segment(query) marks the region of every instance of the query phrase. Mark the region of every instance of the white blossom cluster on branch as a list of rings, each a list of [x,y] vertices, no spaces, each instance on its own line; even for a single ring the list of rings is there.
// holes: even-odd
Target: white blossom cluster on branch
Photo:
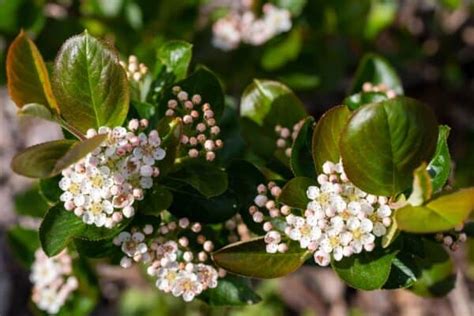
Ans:
[[[128,62],[120,61],[120,64],[124,69],[127,75],[127,78],[136,82],[139,82],[144,79],[148,72],[148,69],[146,65],[142,63],[140,63],[135,55],[130,55],[128,59]]]
[[[197,158],[201,156],[205,157],[209,161],[213,161],[216,157],[216,150],[221,149],[224,144],[222,140],[218,138],[221,131],[215,118],[215,114],[211,106],[208,102],[203,103],[201,95],[197,94],[191,96],[179,86],[175,86],[172,90],[176,97],[168,101],[167,106],[168,108],[165,114],[168,117],[181,117],[183,124],[183,132],[180,141],[186,150],[186,154],[191,158]]]
[[[351,183],[344,172],[342,163],[324,162],[323,167],[323,173],[318,176],[318,186],[311,186],[307,188],[306,195],[310,201],[307,205],[305,210],[299,210],[277,203],[274,199],[278,198],[280,189],[273,184],[266,186],[262,184],[257,188],[258,194],[255,199],[255,204],[248,209],[256,223],[263,223],[263,229],[267,232],[265,238],[267,253],[286,252],[288,239],[297,241],[302,249],[307,249],[313,253],[315,262],[323,267],[330,263],[331,257],[337,261],[363,251],[372,251],[375,246],[375,238],[384,236],[392,222],[391,217],[392,211],[387,197],[368,194],[359,189]]]
[[[107,138],[99,147],[90,153],[82,160],[63,170],[59,186],[64,191],[60,198],[66,210],[72,211],[87,224],[110,228],[122,221],[124,217],[129,218],[133,216],[135,212],[133,205],[134,201],[143,199],[145,189],[150,189],[153,184],[153,178],[158,176],[160,172],[159,168],[155,165],[157,161],[164,159],[166,153],[164,149],[160,147],[161,141],[157,131],[152,129],[147,135],[144,131],[148,126],[148,121],[144,119],[140,121],[133,119],[128,123],[128,128],[120,127],[110,128],[101,126],[97,131],[93,129],[87,130],[87,137],[90,138],[98,134],[106,134]]]
[[[146,225],[142,229],[134,228],[129,232],[121,232],[114,240],[114,244],[120,247],[125,255],[120,263],[123,268],[130,268],[134,262],[141,262],[147,266],[147,273],[151,276],[156,277],[156,287],[166,293],[171,293],[177,297],[181,297],[185,301],[190,301],[207,289],[217,287],[219,277],[225,276],[225,271],[216,269],[211,263],[210,254],[214,249],[214,244],[201,233],[202,227],[200,223],[190,223],[187,218],[182,218],[177,222],[173,221],[167,224],[162,224],[155,232],[152,225]],[[186,236],[197,236],[194,240]],[[198,247],[201,251],[195,251]]]
[[[72,260],[66,249],[56,256],[50,258],[39,248],[35,253],[35,260],[31,269],[30,280],[33,284],[32,299],[38,308],[50,314],[57,314],[65,303],[73,291],[78,288],[78,279],[73,275]]]
[[[239,46],[241,42],[255,46],[260,46],[278,34],[289,31],[292,26],[291,15],[288,10],[279,8],[270,3],[265,3],[262,9],[263,13],[261,17],[257,17],[251,10],[251,6],[242,6],[243,10],[232,10],[225,16],[216,21],[213,25],[213,45],[219,49],[227,51],[235,49]]]
[[[279,149],[283,150],[287,157],[291,157],[291,150],[294,143],[304,123],[304,120],[302,120],[293,125],[292,130],[290,128],[279,125],[275,125],[275,132],[278,137],[276,144]]]

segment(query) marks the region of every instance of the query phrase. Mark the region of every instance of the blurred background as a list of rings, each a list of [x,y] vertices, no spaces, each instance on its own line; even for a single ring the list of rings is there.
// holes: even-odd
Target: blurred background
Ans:
[[[180,39],[193,43],[193,65],[205,64],[221,78],[227,94],[237,100],[245,87],[254,78],[278,79],[291,87],[305,103],[309,112],[317,118],[329,108],[341,102],[347,91],[356,67],[364,53],[375,52],[385,57],[400,72],[406,95],[425,101],[434,109],[440,122],[453,127],[449,139],[451,154],[455,162],[453,187],[474,185],[474,2],[470,0],[275,0],[269,2],[291,13],[292,28],[257,45],[242,43],[226,50],[216,47],[216,22],[234,12],[251,9],[259,16],[263,2],[246,0],[59,0],[0,0],[0,315],[29,315],[27,306],[30,289],[27,272],[18,266],[6,245],[5,234],[6,228],[13,224],[38,225],[31,219],[17,214],[36,200],[27,192],[31,184],[27,179],[13,175],[9,169],[9,162],[14,153],[23,147],[60,137],[61,131],[55,125],[30,119],[17,120],[14,104],[10,101],[6,90],[5,59],[8,46],[21,29],[27,31],[35,41],[46,61],[53,60],[62,43],[68,38],[87,29],[90,33],[114,44],[124,60],[132,53],[153,70],[157,50],[165,40]],[[474,306],[474,243],[470,242],[453,254],[459,269],[456,289],[447,297],[438,299],[423,299],[403,290],[392,291],[358,292],[345,286],[330,270],[305,267],[283,279],[254,283],[264,300],[261,304],[245,308],[211,309],[198,302],[186,305],[170,296],[161,295],[143,280],[137,271],[124,272],[107,266],[99,266],[103,297],[94,315],[259,315],[472,315]]]

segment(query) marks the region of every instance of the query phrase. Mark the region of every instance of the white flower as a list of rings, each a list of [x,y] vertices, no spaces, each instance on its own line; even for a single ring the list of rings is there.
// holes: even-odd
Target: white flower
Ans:
[[[184,301],[189,302],[193,300],[195,296],[200,294],[202,292],[203,288],[202,284],[198,280],[197,275],[191,272],[185,271],[180,271],[174,284],[172,290],[172,294],[175,296],[182,296]]]

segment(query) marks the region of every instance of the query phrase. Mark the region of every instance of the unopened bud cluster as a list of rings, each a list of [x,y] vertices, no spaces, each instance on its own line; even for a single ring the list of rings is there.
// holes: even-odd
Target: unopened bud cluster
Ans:
[[[385,83],[375,84],[369,82],[365,82],[362,87],[362,91],[365,92],[377,92],[384,93],[389,99],[394,98],[398,95],[397,94],[394,90],[389,88]]]
[[[131,218],[136,211],[132,206],[135,200],[142,200],[144,196],[144,190],[152,188],[153,178],[159,175],[159,168],[154,164],[165,157],[165,150],[160,147],[161,141],[157,131],[153,130],[147,134],[143,131],[148,125],[148,120],[139,121],[135,119],[129,122],[128,129],[123,127],[116,127],[112,129],[107,127],[100,127],[97,131],[93,129],[88,130],[86,136],[90,138],[98,134],[106,134],[107,138],[102,144],[83,159],[64,170],[58,186],[65,192],[60,196],[66,210],[72,211],[87,224],[110,228],[114,226],[125,218]]]
[[[237,214],[231,218],[224,223],[224,227],[229,233],[227,237],[228,242],[231,243],[248,240],[250,239],[250,231],[247,226],[242,219],[241,214]]]
[[[145,264],[149,275],[157,278],[156,284],[157,288],[166,293],[171,293],[177,297],[181,297],[188,302],[207,289],[216,287],[219,277],[225,276],[225,270],[218,270],[211,264],[210,254],[214,249],[214,244],[202,234],[202,227],[200,223],[192,223],[186,218],[182,218],[177,222],[173,221],[166,224],[162,223],[155,232],[152,225],[147,225],[142,229],[134,228],[129,232],[122,232],[113,241],[115,245],[120,246],[125,255],[120,262],[122,267],[127,268],[135,262],[141,262]],[[196,236],[196,240],[190,240],[187,236]]]
[[[453,251],[457,251],[460,247],[462,243],[466,242],[467,238],[467,234],[463,231],[464,229],[464,224],[461,224],[451,231],[446,233],[438,233],[434,236],[437,241],[442,243],[451,250]]]
[[[32,266],[32,270],[30,276],[30,280],[33,284],[32,297],[33,301],[39,309],[50,314],[57,314],[65,303],[73,291],[78,288],[78,280],[73,274],[72,263],[72,259],[66,250],[56,256],[49,258],[46,255],[40,248],[35,253],[35,260]]]
[[[239,46],[241,42],[252,45],[258,46],[263,44],[275,36],[279,34],[290,30],[292,26],[291,15],[288,10],[279,8],[270,3],[263,4],[263,15],[258,19],[250,7],[243,6],[242,10],[232,10],[229,14],[215,22],[213,26],[213,45],[218,48],[227,51],[235,49]]]
[[[203,102],[202,97],[198,94],[190,96],[188,93],[176,85],[172,90],[176,98],[168,101],[168,108],[165,114],[169,117],[181,117],[183,124],[183,132],[180,141],[185,151],[184,155],[186,155],[192,158],[197,158],[203,155],[209,161],[213,161],[216,157],[216,150],[222,148],[224,144],[222,140],[218,138],[220,132],[220,128],[217,124],[214,111],[209,103]]]
[[[128,59],[128,63],[124,62],[125,61],[120,61],[120,65],[123,67],[126,72],[128,80],[134,80],[132,81],[138,82],[142,81],[148,72],[148,68],[142,63],[139,63],[139,62],[136,56],[132,55],[130,55]]]
[[[281,125],[275,125],[275,131],[278,137],[276,144],[278,149],[284,150],[286,156],[291,158],[291,152],[293,144],[297,137],[301,128],[304,124],[304,120],[301,120],[293,126],[292,130],[286,127],[282,127]]]
[[[267,209],[272,220],[264,223],[264,228],[267,232],[265,239],[267,246],[267,252],[274,253],[285,247],[282,234],[291,240],[298,241],[301,248],[310,250],[314,255],[315,262],[322,266],[329,265],[331,256],[336,261],[364,251],[372,251],[375,246],[375,239],[386,234],[387,227],[391,225],[391,218],[392,210],[387,197],[370,195],[357,188],[350,182],[345,174],[341,163],[325,162],[323,166],[323,173],[317,177],[318,185],[307,187],[306,195],[309,201],[306,208],[302,213],[285,205],[277,205],[274,200],[268,198],[268,188],[262,185],[257,188],[259,194],[255,199],[255,205],[250,207],[249,211],[253,214],[254,222],[264,222],[264,215],[261,209]],[[279,192],[271,192],[273,197],[277,197]]]

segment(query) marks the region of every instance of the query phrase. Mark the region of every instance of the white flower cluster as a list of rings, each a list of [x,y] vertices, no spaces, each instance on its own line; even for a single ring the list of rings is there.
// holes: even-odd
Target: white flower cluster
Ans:
[[[145,77],[148,72],[148,68],[143,63],[139,63],[139,62],[136,56],[132,55],[130,55],[128,59],[128,63],[124,62],[125,61],[120,61],[120,65],[123,67],[126,72],[127,76],[128,79],[136,82],[140,82]]]
[[[392,99],[390,98],[394,98],[397,96],[396,92],[392,89],[390,89],[387,85],[383,83],[377,84],[375,85],[369,82],[365,82],[362,87],[362,91],[365,92],[378,92],[386,94],[387,98]]]
[[[40,248],[35,253],[35,260],[32,266],[32,270],[30,276],[30,280],[33,284],[32,299],[38,308],[50,314],[57,314],[61,308],[65,303],[72,292],[78,288],[78,281],[76,277],[72,275],[72,259],[65,250],[56,256],[49,258],[46,255]]]
[[[183,129],[183,133],[180,140],[181,144],[185,147],[187,156],[191,158],[197,158],[203,155],[209,161],[213,161],[216,156],[215,151],[223,147],[223,141],[217,137],[220,133],[220,128],[217,124],[214,113],[210,104],[206,103],[202,104],[202,97],[198,94],[194,95],[190,98],[188,93],[177,86],[172,89],[177,98],[169,100],[167,104],[168,108],[165,115],[169,117],[180,117],[184,124]]]
[[[97,134],[108,134],[107,139],[97,148],[80,161],[62,171],[63,178],[59,181],[59,186],[64,192],[60,197],[66,210],[72,211],[87,224],[110,228],[122,221],[123,217],[129,218],[133,216],[135,212],[133,206],[134,201],[143,199],[145,189],[151,188],[153,184],[153,177],[159,176],[159,169],[154,164],[165,157],[165,150],[160,147],[161,140],[156,130],[152,130],[147,136],[143,131],[148,125],[148,120],[139,121],[135,119],[129,122],[128,129],[121,127],[110,128],[101,126],[96,132],[93,128],[87,131],[87,137],[91,138]]]
[[[304,123],[304,120],[301,120],[293,126],[292,130],[291,132],[289,128],[278,125],[275,126],[275,131],[279,137],[276,142],[277,148],[284,150],[286,156],[291,158],[291,152],[293,144],[297,137]]]
[[[134,229],[130,232],[122,232],[114,240],[114,244],[120,247],[125,254],[120,263],[122,267],[127,268],[131,266],[133,262],[142,262],[146,264],[148,274],[157,278],[156,284],[157,288],[166,293],[171,293],[177,297],[181,296],[183,300],[188,302],[207,289],[217,287],[218,277],[225,277],[225,271],[221,270],[217,271],[210,263],[209,256],[214,247],[213,241],[207,240],[201,233],[201,225],[197,223],[190,223],[187,218],[181,218],[178,223],[174,222],[161,225],[154,237],[152,225],[146,225],[142,230]],[[203,248],[196,255],[190,247],[190,240],[186,237],[181,237],[176,241],[171,238],[177,238],[178,231],[182,232],[186,230],[198,235],[195,242]]]
[[[281,9],[269,3],[263,4],[263,17],[257,18],[253,12],[247,7],[242,11],[232,11],[224,17],[216,21],[213,26],[213,45],[218,48],[227,51],[232,50],[237,48],[241,42],[252,45],[258,46],[263,44],[275,36],[279,34],[290,30],[292,26],[291,15],[289,11],[285,9]]]
[[[255,205],[251,206],[249,210],[255,222],[264,222],[264,216],[261,210],[267,209],[272,220],[265,222],[263,228],[267,232],[265,239],[268,253],[283,252],[288,248],[283,240],[282,233],[290,239],[299,242],[301,248],[307,249],[314,253],[314,259],[319,265],[324,266],[329,265],[331,254],[335,261],[364,251],[372,251],[375,246],[375,239],[386,234],[387,227],[391,225],[391,218],[392,210],[388,203],[387,197],[368,194],[354,186],[348,179],[344,172],[342,163],[325,162],[323,166],[323,174],[318,176],[319,186],[310,186],[307,190],[306,195],[310,201],[302,214],[296,214],[296,211],[285,205],[278,207],[274,200],[269,200],[266,194],[265,186],[260,185],[257,189],[259,193],[255,199]],[[277,222],[275,218],[281,214],[285,221],[285,225],[273,225]]]

